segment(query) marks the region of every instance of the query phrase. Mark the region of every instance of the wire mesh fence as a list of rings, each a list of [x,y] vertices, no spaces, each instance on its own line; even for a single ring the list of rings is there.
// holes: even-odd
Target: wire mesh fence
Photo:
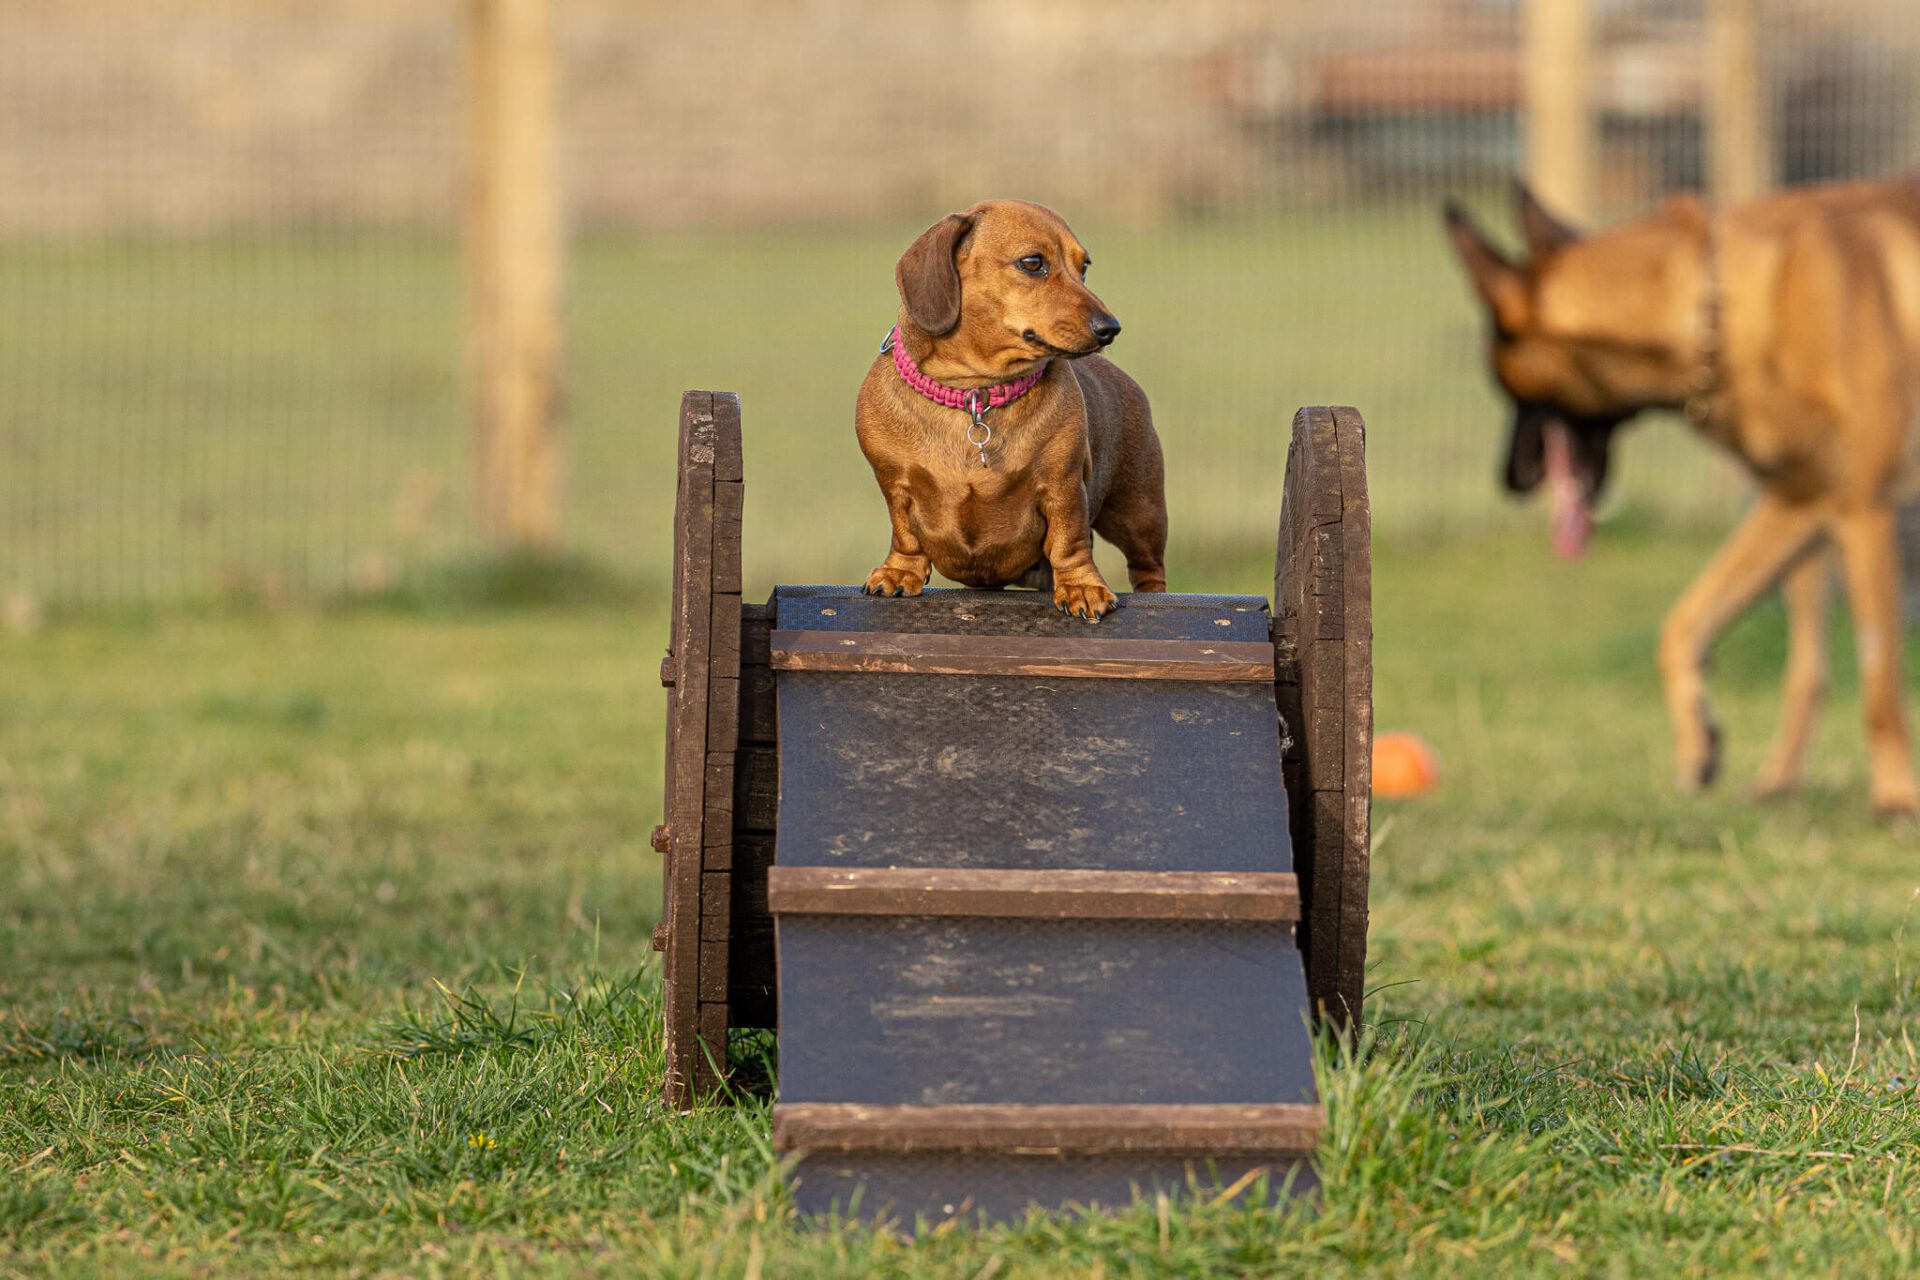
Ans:
[[[1516,518],[1494,485],[1502,412],[1482,369],[1480,319],[1446,251],[1437,206],[1450,193],[1504,226],[1506,178],[1520,169],[1527,102],[1523,6],[1512,0],[1380,0],[1364,7],[1270,0],[714,2],[553,1],[560,198],[568,225],[561,375],[561,547],[629,575],[658,575],[670,520],[674,409],[685,386],[740,390],[748,433],[750,566],[761,582],[855,576],[882,551],[884,519],[851,433],[852,394],[896,307],[891,266],[909,239],[940,214],[990,195],[1023,195],[1059,208],[1095,253],[1095,285],[1127,325],[1115,355],[1149,390],[1169,458],[1174,560],[1271,541],[1288,416],[1297,403],[1354,402],[1369,416],[1376,524],[1387,535]],[[55,603],[368,591],[489,548],[476,508],[461,237],[469,90],[461,51],[476,0],[92,0],[0,0],[0,593]],[[1920,156],[1920,9],[1890,0],[1761,0],[1761,66],[1773,177],[1785,183],[1893,172]],[[1708,181],[1703,2],[1592,0],[1593,217],[1621,217]],[[1624,447],[1615,500],[1664,519],[1719,521],[1742,500],[1744,483],[1675,422],[1646,424]]]

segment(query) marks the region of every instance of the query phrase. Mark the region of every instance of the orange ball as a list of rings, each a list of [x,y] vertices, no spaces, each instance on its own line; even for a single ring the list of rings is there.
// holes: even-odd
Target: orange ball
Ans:
[[[1373,744],[1372,765],[1372,786],[1375,797],[1399,798],[1425,794],[1433,790],[1439,779],[1438,763],[1430,747],[1416,735],[1403,731],[1378,733]]]

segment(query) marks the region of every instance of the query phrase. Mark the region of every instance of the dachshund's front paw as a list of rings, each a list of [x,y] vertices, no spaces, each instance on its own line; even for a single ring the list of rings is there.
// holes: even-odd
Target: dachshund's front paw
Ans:
[[[908,568],[895,567],[884,564],[871,572],[863,588],[866,594],[881,596],[916,596],[922,592],[928,576],[923,572]]]
[[[1066,583],[1056,581],[1052,599],[1059,610],[1094,623],[1118,606],[1117,598],[1100,577],[1096,576],[1084,582]]]

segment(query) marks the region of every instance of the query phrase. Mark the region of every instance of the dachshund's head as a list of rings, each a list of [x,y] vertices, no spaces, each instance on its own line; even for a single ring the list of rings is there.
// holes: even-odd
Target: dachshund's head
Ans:
[[[1045,207],[1025,201],[995,199],[946,216],[921,235],[898,261],[896,278],[903,304],[903,335],[917,329],[929,341],[938,367],[994,382],[1019,375],[1054,357],[1076,358],[1102,350],[1120,333],[1120,323],[1086,284],[1089,253],[1060,216]]]

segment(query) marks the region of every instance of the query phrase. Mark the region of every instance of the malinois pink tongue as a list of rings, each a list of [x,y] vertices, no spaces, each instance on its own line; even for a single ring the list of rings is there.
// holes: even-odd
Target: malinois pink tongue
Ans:
[[[1549,424],[1545,441],[1547,481],[1549,491],[1551,539],[1556,553],[1565,559],[1578,559],[1583,555],[1592,532],[1593,524],[1588,491],[1577,470],[1572,434],[1562,423]]]

